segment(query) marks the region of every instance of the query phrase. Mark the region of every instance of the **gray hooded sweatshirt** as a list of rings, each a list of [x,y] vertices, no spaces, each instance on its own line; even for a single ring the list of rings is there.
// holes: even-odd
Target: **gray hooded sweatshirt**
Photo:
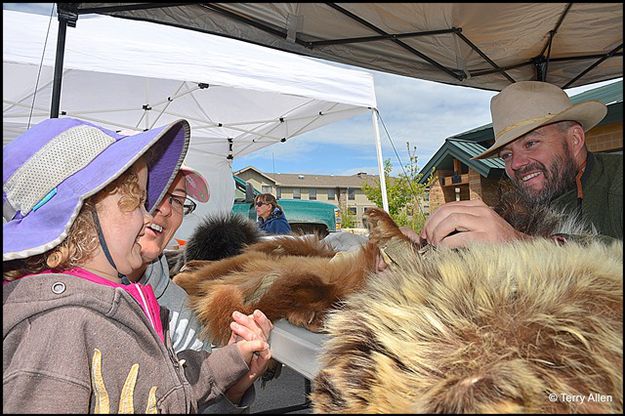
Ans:
[[[43,274],[24,278],[3,285],[3,413],[196,413],[199,405],[209,404],[249,370],[235,344],[211,352],[184,350],[176,354],[172,348],[168,327],[168,310],[161,307],[161,320],[164,324],[165,344],[161,341],[137,302],[124,289],[105,286],[65,274]]]

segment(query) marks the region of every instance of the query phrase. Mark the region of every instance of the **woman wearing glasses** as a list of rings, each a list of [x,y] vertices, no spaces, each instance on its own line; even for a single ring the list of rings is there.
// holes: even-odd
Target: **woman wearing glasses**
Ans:
[[[282,209],[278,204],[274,196],[269,193],[264,193],[256,196],[255,201],[256,212],[258,217],[258,225],[261,230],[269,234],[287,234],[291,233],[291,228]]]
[[[195,314],[186,304],[187,296],[186,292],[171,280],[167,261],[163,252],[182,223],[183,217],[195,211],[196,203],[190,197],[200,202],[208,202],[210,193],[207,182],[201,174],[188,166],[182,165],[175,179],[154,211],[152,222],[146,226],[145,233],[140,240],[142,257],[144,264],[142,268],[130,276],[131,280],[152,286],[155,295],[159,304],[166,307],[171,311],[169,325],[174,351],[189,349],[211,351],[212,346],[209,340],[199,338],[202,328]],[[240,413],[247,412],[255,397],[253,382],[264,373],[267,367],[268,360],[257,357],[250,363],[250,371],[227,390],[215,404],[199,409],[200,413]],[[273,325],[262,312],[256,311],[251,317],[239,314],[232,318],[239,324],[237,334],[245,339],[268,339]]]

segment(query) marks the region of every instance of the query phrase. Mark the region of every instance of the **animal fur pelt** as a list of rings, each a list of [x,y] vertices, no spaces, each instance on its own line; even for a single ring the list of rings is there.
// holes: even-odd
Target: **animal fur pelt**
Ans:
[[[422,244],[410,242],[384,210],[372,209],[366,215],[370,233],[369,241],[359,250],[348,255],[335,256],[337,252],[318,240],[315,236],[298,237],[284,236],[262,241],[249,246],[239,255],[212,262],[195,260],[185,263],[183,272],[176,275],[173,280],[186,290],[190,297],[189,302],[207,331],[204,335],[219,345],[227,341],[231,313],[235,310],[250,313],[256,308],[260,309],[272,320],[285,318],[295,325],[302,326],[312,331],[321,331],[326,310],[340,305],[340,300],[362,287],[368,275],[375,270],[378,256],[382,255],[388,264],[394,264],[383,246],[401,243],[418,250]],[[550,215],[538,206],[533,211],[525,210],[522,221],[532,233],[550,235],[558,222],[558,215]],[[520,210],[510,211],[503,203],[500,210],[505,214],[513,213],[517,218],[521,217]],[[542,222],[533,219],[531,215],[541,218]],[[508,197],[509,201],[517,201]]]
[[[260,241],[263,234],[254,222],[239,214],[225,214],[207,215],[196,227],[183,249],[176,253],[171,253],[168,259],[170,270],[170,275],[175,275],[187,263],[198,260],[218,260],[240,254],[243,248]]]
[[[326,312],[335,306],[349,294],[361,288],[365,282],[367,275],[375,270],[379,257],[379,247],[393,235],[405,241],[410,241],[399,230],[387,214],[381,210],[371,210],[368,216],[373,228],[369,241],[359,250],[350,254],[337,255],[336,251],[313,236],[284,236],[262,241],[245,248],[242,254],[214,262],[191,262],[185,265],[184,271],[173,278],[175,282],[189,293],[189,302],[208,333],[203,334],[221,346],[227,342],[230,332],[229,326],[232,312],[236,310],[249,314],[260,308],[271,321],[285,318],[293,324],[315,331],[321,331]],[[389,229],[392,234],[385,234]]]
[[[409,241],[382,210],[369,210],[370,240],[359,250],[348,255],[337,253],[315,239],[283,237],[248,246],[242,254],[215,262],[199,262],[173,279],[189,292],[191,304],[213,339],[222,344],[227,341],[232,310],[249,313],[258,307],[272,320],[283,318],[314,331],[326,330],[330,337],[320,357],[321,371],[315,379],[311,396],[315,412],[406,412],[618,412],[622,410],[622,241],[608,246],[592,237],[587,228],[571,222],[563,229],[562,216],[543,207],[508,210],[501,203],[499,212],[516,218],[520,230],[539,238],[502,244],[477,244],[464,249],[437,249]],[[548,237],[557,232],[581,233],[584,237],[555,241]],[[380,253],[391,266],[385,273],[373,273]]]
[[[440,249],[408,254],[400,268],[393,268],[370,280],[363,290],[350,296],[341,309],[331,313],[325,323],[329,336],[320,357],[320,371],[314,380],[311,399],[316,413],[622,413],[623,303],[622,266],[623,248],[621,240],[605,246],[602,242],[554,244],[550,239],[539,238],[506,244],[476,245],[460,250]]]

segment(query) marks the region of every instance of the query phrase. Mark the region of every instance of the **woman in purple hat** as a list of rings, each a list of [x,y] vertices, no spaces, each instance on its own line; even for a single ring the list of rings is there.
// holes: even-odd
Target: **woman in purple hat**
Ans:
[[[142,265],[140,239],[152,218],[149,212],[164,195],[175,176],[187,152],[190,132],[188,123],[182,120],[132,136],[123,136],[80,120],[63,118],[46,120],[5,146],[3,154],[3,341],[3,410],[10,413],[189,413],[214,400],[247,372],[254,352],[267,361],[271,355],[265,340],[245,340],[248,331],[233,329],[243,339],[211,353],[186,350],[174,353],[168,331],[168,310],[159,307],[150,286],[131,283],[126,276]]]

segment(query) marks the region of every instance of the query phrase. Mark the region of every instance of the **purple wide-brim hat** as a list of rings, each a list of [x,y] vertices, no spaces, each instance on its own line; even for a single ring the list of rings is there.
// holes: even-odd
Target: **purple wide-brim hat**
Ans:
[[[47,119],[33,127],[3,148],[3,216],[7,222],[3,226],[3,261],[25,258],[46,252],[60,244],[66,237],[85,200],[98,192],[116,179],[145,154],[148,165],[148,175],[146,208],[151,212],[161,199],[174,179],[187,153],[190,137],[190,127],[187,121],[179,120],[170,124],[130,136],[122,135],[82,120],[70,118]]]

